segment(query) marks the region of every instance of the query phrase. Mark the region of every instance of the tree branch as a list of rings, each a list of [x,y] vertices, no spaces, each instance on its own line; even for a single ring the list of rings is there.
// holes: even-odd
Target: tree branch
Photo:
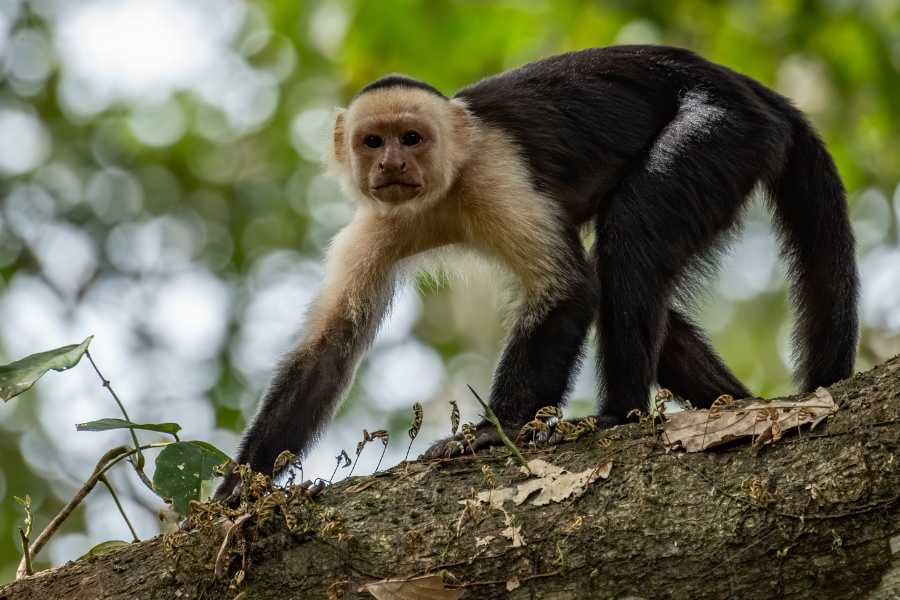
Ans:
[[[534,495],[519,504],[478,502],[479,491],[495,498],[529,480],[503,450],[446,460],[406,463],[371,477],[358,477],[333,485],[314,501],[285,490],[271,494],[246,511],[207,505],[193,519],[198,528],[131,545],[106,555],[78,561],[0,588],[0,599],[40,599],[52,597],[157,598],[282,598],[373,598],[361,588],[385,579],[400,580],[398,585],[445,586],[465,598],[600,598],[629,596],[663,598],[887,598],[900,582],[900,357],[829,389],[841,409],[813,434],[788,435],[754,454],[748,443],[691,454],[667,451],[659,439],[641,432],[637,424],[602,431],[569,444],[523,451],[525,460],[541,459],[579,475],[612,462],[608,477],[587,484],[582,494],[534,506]]]

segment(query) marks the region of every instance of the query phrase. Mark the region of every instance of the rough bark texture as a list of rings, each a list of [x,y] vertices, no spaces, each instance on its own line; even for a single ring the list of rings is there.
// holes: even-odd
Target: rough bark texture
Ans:
[[[62,598],[224,598],[244,594],[241,598],[372,598],[359,587],[375,580],[441,573],[447,586],[461,590],[463,598],[849,598],[900,598],[900,360],[898,356],[880,367],[833,386],[830,391],[841,410],[813,432],[795,433],[754,455],[747,444],[695,454],[667,453],[655,436],[644,435],[636,424],[602,432],[573,443],[525,453],[577,471],[613,461],[609,479],[595,481],[580,498],[541,506],[505,504],[505,510],[467,510],[458,502],[490,487],[482,466],[490,466],[501,488],[523,480],[516,466],[508,464],[506,450],[453,460],[401,465],[376,477],[358,478],[331,487],[316,502],[278,493],[232,531],[225,550],[217,560],[225,533],[240,513],[210,512],[199,529],[134,544],[108,555],[74,562],[0,588],[0,600]],[[526,545],[514,548],[502,534],[508,519],[520,526]]]

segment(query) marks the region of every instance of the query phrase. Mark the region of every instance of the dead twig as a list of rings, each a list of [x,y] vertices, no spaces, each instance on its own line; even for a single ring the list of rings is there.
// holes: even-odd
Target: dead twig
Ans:
[[[506,434],[501,423],[496,415],[486,403],[481,398],[471,385],[466,385],[485,411],[484,417],[495,427],[502,442],[513,454],[519,464],[531,475],[531,472],[526,460],[519,450]]]

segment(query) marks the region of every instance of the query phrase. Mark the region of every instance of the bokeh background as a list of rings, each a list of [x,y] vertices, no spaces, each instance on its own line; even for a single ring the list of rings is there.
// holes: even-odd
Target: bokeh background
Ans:
[[[615,43],[664,43],[688,47],[777,88],[807,111],[829,145],[848,188],[863,280],[860,370],[900,352],[900,0],[812,0],[631,2],[563,0],[484,1],[410,0],[383,2],[316,0],[0,0],[0,363],[95,335],[91,351],[137,421],[179,421],[185,438],[209,440],[231,454],[280,353],[287,349],[303,324],[304,309],[320,285],[322,249],[354,210],[320,165],[334,111],[363,84],[387,72],[402,72],[427,80],[448,93],[476,79],[556,52]],[[465,421],[478,414],[464,384],[486,391],[503,337],[504,301],[490,267],[466,264],[463,277],[425,276],[407,283],[336,420],[306,463],[306,475],[329,475],[341,447],[352,453],[363,429],[389,428],[394,435],[385,464],[402,460],[413,401],[425,403],[426,425],[412,452],[448,431],[447,399],[458,400]],[[0,406],[0,581],[11,580],[18,555],[16,532],[23,515],[11,496],[32,495],[39,530],[80,485],[104,450],[126,440],[121,433],[76,433],[73,424],[118,413],[85,362],[66,374],[50,374],[26,395]],[[696,313],[729,363],[753,390],[766,397],[790,392],[790,313],[773,230],[759,200]],[[41,556],[41,564],[70,561],[101,540],[130,539],[108,493],[98,488]],[[160,503],[125,468],[112,477],[142,538],[157,534]],[[595,381],[592,357],[579,375],[569,414],[590,413]],[[373,469],[380,447],[364,452],[358,473]]]

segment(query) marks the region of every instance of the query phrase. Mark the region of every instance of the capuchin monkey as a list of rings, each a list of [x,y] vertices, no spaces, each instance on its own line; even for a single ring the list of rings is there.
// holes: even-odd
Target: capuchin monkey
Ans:
[[[653,46],[619,46],[558,55],[479,81],[449,98],[427,83],[394,74],[364,87],[335,121],[332,166],[347,193],[359,203],[355,217],[335,238],[328,252],[326,280],[308,315],[302,342],[282,360],[255,418],[243,437],[236,461],[269,475],[280,451],[306,452],[330,417],[390,305],[403,266],[413,256],[448,245],[464,245],[504,265],[516,278],[522,299],[493,381],[489,404],[506,428],[513,432],[544,406],[563,403],[579,361],[589,326],[595,322],[599,338],[600,414],[605,424],[622,422],[633,409],[647,410],[651,386],[655,383],[702,408],[724,393],[740,399],[752,395],[723,362],[685,310],[700,275],[709,271],[723,245],[736,229],[751,191],[758,185],[768,199],[787,259],[795,313],[796,378],[805,392],[850,376],[856,351],[858,278],[844,189],[831,157],[804,116],[785,98],[757,82],[682,49]],[[473,451],[499,443],[494,427],[483,421],[477,428]],[[451,438],[432,445],[425,457],[457,455],[463,448]],[[234,474],[221,484],[216,497],[226,498],[238,483]],[[593,227],[594,247],[586,253],[580,233]]]

